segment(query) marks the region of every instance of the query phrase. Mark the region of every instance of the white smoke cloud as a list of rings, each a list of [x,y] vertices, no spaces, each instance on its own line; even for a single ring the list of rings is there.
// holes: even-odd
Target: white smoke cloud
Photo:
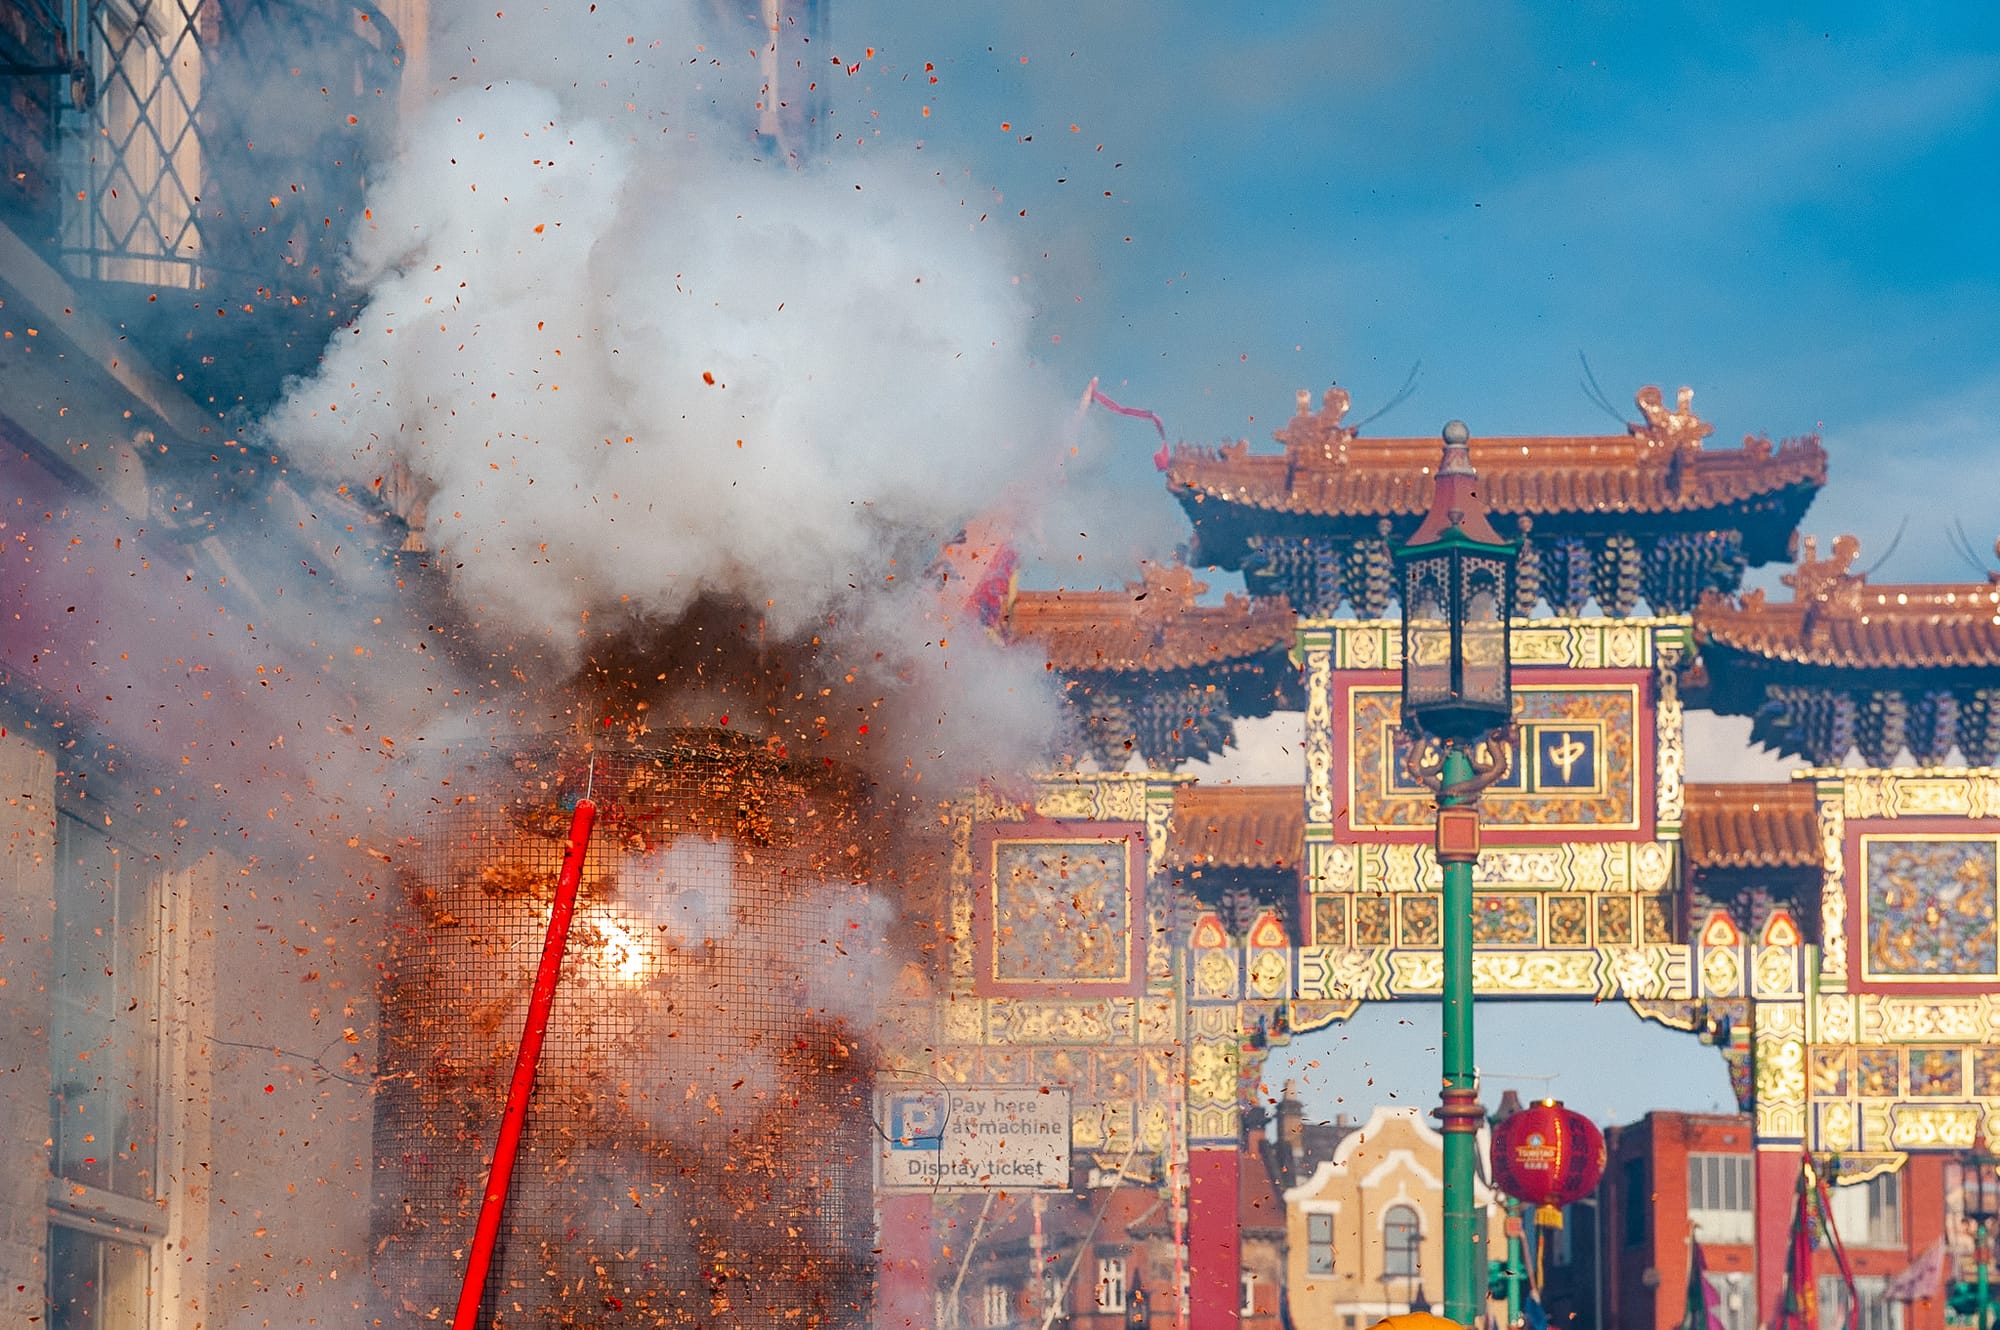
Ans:
[[[978,629],[918,586],[924,561],[972,516],[1001,510],[1019,540],[1081,558],[1078,580],[1165,551],[1179,529],[1166,498],[1134,509],[1091,485],[1093,443],[1074,414],[1075,386],[1056,385],[1027,352],[1034,307],[1015,256],[976,223],[982,204],[909,153],[855,154],[797,171],[760,158],[746,130],[758,72],[732,34],[701,35],[687,11],[632,7],[559,22],[551,14],[446,15],[437,34],[436,97],[405,134],[395,163],[372,191],[353,271],[372,293],[365,311],[264,427],[294,459],[361,490],[407,470],[428,497],[420,529],[487,643],[536,657],[546,683],[561,682],[617,614],[668,622],[702,596],[724,596],[756,610],[759,635],[841,642],[902,726],[893,762],[966,778],[998,763],[1040,760],[1055,726],[1055,696],[1040,665],[1001,660]]]

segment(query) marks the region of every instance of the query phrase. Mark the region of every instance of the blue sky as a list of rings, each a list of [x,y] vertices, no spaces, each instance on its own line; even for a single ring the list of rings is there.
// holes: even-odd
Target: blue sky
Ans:
[[[1369,4],[1260,7],[1181,4],[925,6],[837,4],[831,44],[859,73],[835,77],[835,170],[847,151],[908,153],[978,200],[1015,250],[1036,307],[1036,356],[1079,389],[1093,376],[1163,415],[1176,436],[1203,443],[1245,436],[1265,448],[1300,387],[1349,386],[1359,420],[1387,401],[1421,360],[1417,393],[1367,432],[1426,435],[1454,415],[1486,434],[1592,432],[1618,428],[1580,389],[1579,351],[1623,413],[1640,384],[1691,385],[1718,444],[1822,431],[1834,476],[1804,524],[1809,533],[1858,532],[1870,567],[1909,520],[1877,581],[1974,578],[1943,532],[1960,520],[1990,565],[2000,494],[1987,439],[2000,408],[2000,258],[1993,215],[2000,148],[2000,21],[1981,6],[1840,6]],[[1132,485],[1153,486],[1143,425],[1130,436]]]
[[[1824,434],[1833,474],[1802,528],[1822,538],[1852,530],[1878,582],[1980,579],[1945,534],[1960,522],[1990,569],[2000,524],[2000,225],[2000,19],[1987,6],[1391,3],[1259,6],[1152,4],[836,5],[832,46],[858,72],[835,76],[835,170],[846,153],[893,153],[923,163],[1003,229],[1035,305],[1035,356],[1078,390],[1094,376],[1195,443],[1246,437],[1264,449],[1301,388],[1349,387],[1358,420],[1384,404],[1421,360],[1416,394],[1363,434],[1428,434],[1455,415],[1483,434],[1586,433],[1619,428],[1580,389],[1579,352],[1626,417],[1641,384],[1690,385],[1721,446],[1751,434]],[[1483,1006],[1481,1045],[1489,1092],[1555,1093],[1603,1120],[1628,1120],[1651,1105],[1723,1110],[1730,1100],[1719,1054],[1623,1008]],[[1353,1024],[1299,1042],[1272,1073],[1299,1077],[1317,1113],[1362,1112],[1374,1102],[1432,1103],[1436,1085],[1436,1007],[1367,1008]],[[1149,431],[1129,425],[1127,469],[1134,496],[1157,491]]]

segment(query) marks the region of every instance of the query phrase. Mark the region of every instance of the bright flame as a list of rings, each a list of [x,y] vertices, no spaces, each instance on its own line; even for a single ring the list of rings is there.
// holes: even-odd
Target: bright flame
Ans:
[[[614,922],[606,921],[600,926],[604,939],[602,957],[604,968],[612,976],[628,984],[637,984],[644,979],[650,958],[637,935]]]

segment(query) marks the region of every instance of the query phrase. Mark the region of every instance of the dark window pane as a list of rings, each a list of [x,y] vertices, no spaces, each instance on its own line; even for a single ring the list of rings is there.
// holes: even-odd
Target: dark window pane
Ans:
[[[51,1039],[53,1171],[69,1181],[145,1200],[153,1196],[158,1063],[158,1022],[151,877],[129,863],[130,853],[79,819],[66,814],[58,818],[53,1003]]]
[[[144,1330],[148,1323],[148,1255],[142,1246],[109,1240],[96,1234],[56,1224],[49,1229],[47,1286],[50,1330]]]

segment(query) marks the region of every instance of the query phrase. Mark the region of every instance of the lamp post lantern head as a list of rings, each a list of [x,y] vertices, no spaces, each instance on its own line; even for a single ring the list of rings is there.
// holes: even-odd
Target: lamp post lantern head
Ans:
[[[2000,1218],[2000,1159],[1990,1147],[1982,1129],[1977,1130],[1971,1147],[1948,1162],[1947,1188],[1955,1182],[1961,1196],[1961,1213],[1983,1231]]]
[[[1403,630],[1402,712],[1406,726],[1441,741],[1468,743],[1511,723],[1510,635],[1518,546],[1501,538],[1491,525],[1477,474],[1470,460],[1468,427],[1454,419],[1443,428],[1444,446],[1431,507],[1409,542],[1395,553]]]

